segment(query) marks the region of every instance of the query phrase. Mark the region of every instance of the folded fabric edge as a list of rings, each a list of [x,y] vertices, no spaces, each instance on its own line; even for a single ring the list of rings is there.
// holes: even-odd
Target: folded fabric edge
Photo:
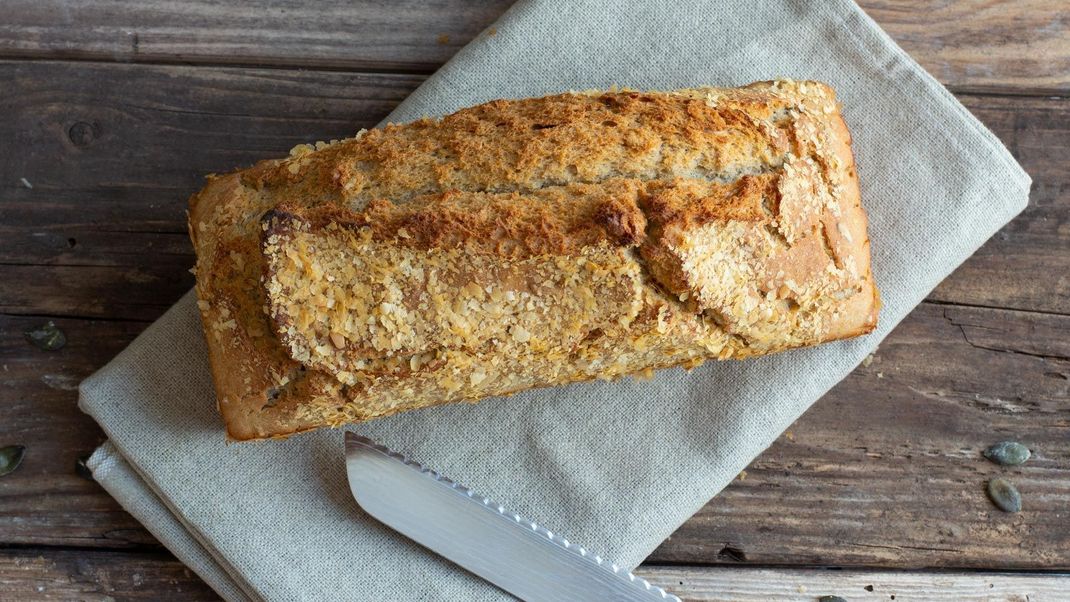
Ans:
[[[87,391],[95,388],[97,382],[108,378],[113,368],[126,363],[127,359],[135,354],[137,349],[159,328],[171,318],[185,303],[194,304],[196,296],[196,289],[192,287],[185,293],[158,318],[154,321],[121,351],[103,366],[81,381],[78,386],[79,395],[78,402],[78,408],[83,412],[96,418],[87,402]]]
[[[990,148],[1008,171],[1007,176],[1028,193],[1033,179],[1021,166],[1003,142],[968,109],[941,83],[895,41],[872,17],[853,0],[836,0],[860,22],[857,28],[845,23],[845,29],[863,48],[867,42],[861,37],[864,32],[873,35],[877,41],[889,49],[897,59],[907,67],[907,72],[917,78],[918,83],[934,95],[922,98],[930,107],[937,110],[951,109],[959,118],[984,144]]]
[[[114,438],[108,426],[98,420],[98,423],[109,437],[108,444],[114,452],[110,457],[121,462],[113,461],[112,470],[120,467],[126,469],[134,489],[142,489],[146,495],[139,497],[152,508],[151,517],[164,519],[156,527],[157,531],[166,526],[170,532],[176,533],[175,538],[168,537],[175,545],[188,541],[213,559],[214,564],[227,575],[230,581],[243,591],[244,599],[257,600],[263,599],[259,593],[225,557],[217,553],[207,537],[202,534],[198,528],[187,520],[181,510],[173,505],[166,495],[159,491],[152,479],[147,478],[136,462],[128,460],[129,456]],[[134,507],[134,498],[125,499],[115,498],[129,511],[128,504]]]
[[[251,589],[224,567],[207,547],[197,540],[109,440],[97,448],[86,463],[96,481],[128,512],[185,565],[190,568],[217,593],[230,602],[259,602],[262,598],[250,593]]]

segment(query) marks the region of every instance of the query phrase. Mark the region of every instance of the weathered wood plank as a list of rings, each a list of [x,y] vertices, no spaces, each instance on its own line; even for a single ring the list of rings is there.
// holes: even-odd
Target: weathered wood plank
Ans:
[[[184,199],[201,185],[205,174],[230,170],[283,154],[298,142],[348,136],[377,122],[424,80],[422,76],[275,70],[143,66],[107,64],[0,61],[0,80],[6,83],[0,106],[7,118],[1,127],[10,148],[19,151],[0,154],[5,217],[3,225],[46,224],[39,216],[74,206],[94,209],[78,223],[119,222],[131,230],[127,217],[134,217],[141,230],[183,231]]]
[[[910,54],[941,82],[963,91],[1020,92],[1051,94],[1065,94],[1070,88],[1070,17],[1062,0],[960,0],[951,2],[940,0],[860,0],[859,4]]]
[[[869,366],[862,366],[815,405],[790,431],[747,468],[747,478],[735,482],[676,532],[650,559],[655,562],[794,564],[891,567],[1070,568],[1070,525],[1064,516],[1070,501],[1070,449],[1065,442],[1070,422],[1070,316],[924,304],[887,339]],[[59,321],[69,337],[68,348],[55,354],[38,351],[23,341],[21,332],[37,323],[37,319],[6,317],[0,323],[0,360],[7,368],[0,394],[14,419],[0,422],[0,443],[23,443],[29,447],[25,465],[0,482],[0,543],[124,547],[152,540],[101,491],[73,474],[73,461],[100,440],[99,430],[75,408],[74,384],[110,358],[143,325],[120,322]],[[1036,453],[1024,467],[1003,470],[979,456],[984,447],[1007,436],[1021,439]],[[1025,510],[1017,516],[1000,513],[985,499],[985,480],[998,474],[1014,479],[1023,493]]]
[[[136,553],[61,551],[48,549],[30,550],[0,550],[0,600],[110,602],[125,600],[216,602],[222,599],[193,572],[168,553]]]
[[[999,573],[852,571],[812,569],[745,569],[722,567],[643,567],[637,573],[655,583],[663,586],[691,602],[814,602],[824,595],[837,595],[851,602],[942,602],[1018,602],[1056,600],[1064,599],[1070,589],[1070,576],[1063,574],[1021,574]]]
[[[0,64],[0,79],[14,83],[0,99],[0,110],[13,118],[0,124],[0,135],[26,151],[0,154],[0,312],[134,319],[154,319],[192,285],[192,253],[185,231],[186,198],[200,187],[204,174],[249,165],[260,159],[284,154],[297,142],[346,136],[377,122],[421,81],[422,77],[289,71],[4,62]]]
[[[508,8],[514,0],[447,0],[384,2],[380,0],[327,1],[308,3],[297,0],[258,0],[222,3],[200,0],[175,3],[162,0],[133,4],[116,0],[83,3],[69,0],[9,0],[5,5],[5,19],[0,25],[0,56],[119,61],[149,61],[213,63],[430,72],[444,62]]]
[[[185,200],[202,185],[205,174],[248,166],[261,159],[281,156],[299,142],[348,136],[379,121],[424,79],[406,75],[360,75],[326,72],[168,67],[82,63],[33,63],[0,61],[0,80],[7,82],[0,106],[5,116],[0,131],[15,152],[0,153],[0,239],[4,240],[0,261],[10,262],[43,255],[50,264],[66,256],[75,264],[82,262],[94,232],[97,242],[115,241],[114,233],[185,233]]]
[[[1070,503],[1070,446],[1066,445],[1070,416],[1070,317],[926,304],[911,314],[881,346],[869,366],[862,366],[832,390],[747,469],[745,478],[736,481],[677,531],[650,559],[661,562],[707,561],[823,565],[860,565],[889,567],[1070,568],[1070,525],[1065,516]],[[979,455],[986,446],[1008,437],[1031,446],[1036,456],[1020,468],[999,468]],[[1025,497],[1022,514],[1002,514],[985,498],[984,483],[996,475],[1014,480]]]
[[[853,602],[888,601],[1018,602],[1028,600],[1058,600],[1070,587],[1070,576],[1059,574],[1021,574],[990,572],[904,572],[807,569],[643,566],[636,573],[690,602],[749,602],[812,601],[823,595],[838,595]],[[221,599],[190,570],[166,553],[81,552],[42,549],[0,551],[0,599],[37,600],[43,601],[75,599],[90,602],[145,599],[163,601],[173,600],[213,602]]]
[[[121,61],[187,62],[395,70],[430,72],[498,17],[513,0],[406,2],[385,3],[374,0],[338,1],[310,3],[257,1],[224,5],[206,0],[178,3],[157,0],[132,4],[112,1],[85,3],[68,0],[10,0],[5,5],[5,19],[0,24],[0,56]],[[1070,26],[1060,0],[971,0],[951,3],[934,0],[863,0],[859,3],[890,35],[945,84],[964,89],[1058,93],[1070,91]]]
[[[78,458],[91,452],[106,438],[98,426],[77,408],[77,384],[105,363],[131,341],[147,325],[139,322],[56,319],[55,323],[67,334],[67,346],[55,352],[41,351],[25,340],[23,333],[44,323],[42,318],[0,316],[0,404],[5,416],[0,422],[0,445],[21,444],[27,447],[25,459],[18,470],[0,480],[0,544],[25,543],[60,545],[118,547],[156,543],[147,532],[95,483],[77,476],[75,466]]]
[[[1028,208],[990,240],[932,293],[931,298],[942,301],[1063,313],[1070,313],[1070,99],[1037,99],[987,96],[959,96],[966,106],[999,136],[1034,180]]]
[[[24,152],[0,153],[0,301],[8,313],[48,313],[115,318],[156,316],[192,282],[185,271],[193,261],[184,235],[186,198],[201,185],[203,174],[248,165],[259,159],[282,155],[297,142],[345,136],[375,123],[422,80],[420,76],[360,75],[326,72],[162,66],[0,62],[0,77],[14,82],[10,93],[0,97],[0,108],[8,118],[0,122],[0,138],[14,141]],[[1006,142],[1035,180],[1031,206],[935,291],[934,300],[1070,314],[1070,189],[1070,100],[965,95],[960,98]],[[11,290],[14,272],[25,277],[26,294]],[[62,295],[44,295],[54,282],[65,282]],[[61,266],[92,266],[82,277]],[[144,286],[148,277],[167,284],[159,289]]]
[[[189,273],[190,257],[180,257],[181,264],[169,265],[156,264],[148,268],[140,266],[47,266],[0,265],[0,314],[96,317],[120,315],[127,319],[142,320],[154,320],[193,286],[193,276]]]

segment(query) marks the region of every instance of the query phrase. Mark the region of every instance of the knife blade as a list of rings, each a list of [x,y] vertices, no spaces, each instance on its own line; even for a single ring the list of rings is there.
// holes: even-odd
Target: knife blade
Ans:
[[[520,516],[431,470],[411,461],[365,437],[346,431],[345,442],[348,480],[353,496],[364,511],[379,521],[418,543],[523,600],[533,602],[566,600],[584,602],[615,600],[632,602],[667,601],[680,602],[679,598],[534,522]]]

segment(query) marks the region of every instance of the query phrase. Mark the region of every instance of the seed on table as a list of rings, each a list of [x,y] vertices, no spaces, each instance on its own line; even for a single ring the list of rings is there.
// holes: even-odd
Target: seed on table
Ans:
[[[0,477],[5,476],[15,471],[21,463],[25,454],[25,447],[20,445],[13,445],[0,448]]]
[[[1013,484],[1009,481],[999,477],[991,479],[988,483],[987,488],[988,495],[994,504],[1000,509],[1005,512],[1012,513],[1016,513],[1020,511],[1022,507],[1022,503],[1021,494]]]
[[[39,327],[24,333],[27,339],[40,349],[48,351],[53,351],[61,349],[66,344],[66,338],[63,332],[55,325],[53,321],[48,321],[47,323]]]
[[[1028,460],[1031,456],[1030,450],[1024,445],[1018,442],[1008,440],[999,442],[986,449],[983,453],[984,457],[995,463],[1005,466],[1014,466],[1022,464]]]
[[[818,600],[818,602],[848,602],[845,598],[839,596],[829,595],[821,596]]]

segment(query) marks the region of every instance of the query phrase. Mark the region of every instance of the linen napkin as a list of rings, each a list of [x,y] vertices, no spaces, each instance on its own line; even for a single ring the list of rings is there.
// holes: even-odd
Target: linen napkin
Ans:
[[[731,480],[813,402],[850,371],[943,278],[1026,205],[1030,180],[998,140],[849,0],[737,2],[726,0],[597,1],[522,0],[403,102],[388,119],[396,122],[445,113],[486,100],[619,85],[641,89],[740,84],[782,76],[824,80],[836,88],[853,135],[864,204],[869,212],[874,271],[885,302],[877,332],[861,338],[744,362],[713,362],[693,372],[663,370],[650,382],[589,383],[521,394],[509,399],[428,409],[350,427],[412,457],[621,564],[633,567]],[[215,407],[200,325],[191,294],[186,296],[121,354],[81,386],[81,407],[98,421],[111,439],[89,461],[96,479],[172,551],[228,600],[499,600],[507,595],[373,522],[351,499],[344,475],[342,430],[315,432],[279,442],[226,445]]]

